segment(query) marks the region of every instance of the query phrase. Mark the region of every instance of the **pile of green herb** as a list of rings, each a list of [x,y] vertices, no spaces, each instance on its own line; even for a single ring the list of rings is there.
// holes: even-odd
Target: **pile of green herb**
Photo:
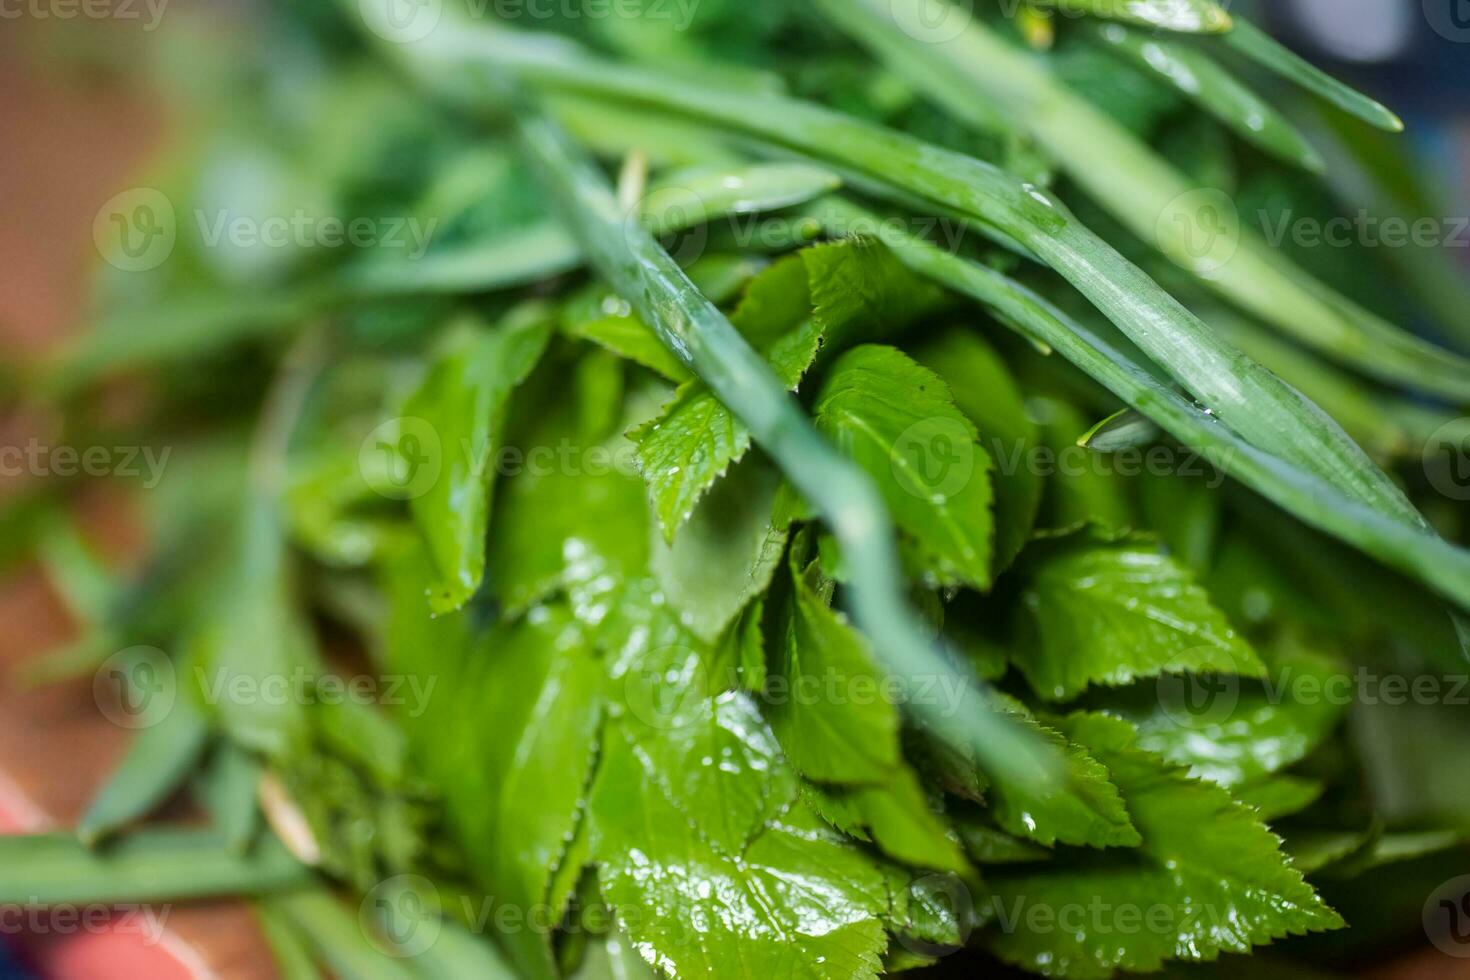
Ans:
[[[255,896],[285,976],[861,977],[934,967],[1099,977],[1199,962],[1300,976],[1425,940],[1437,889],[1467,855],[1465,657],[1470,561],[1456,453],[1470,429],[1464,293],[1439,253],[1279,247],[1256,228],[1335,217],[1350,186],[1388,216],[1432,208],[1390,136],[1399,121],[1208,0],[1022,0],[953,7],[945,0],[518,5],[504,10],[301,1],[190,31],[156,61],[189,143],[148,187],[119,196],[93,331],[24,378],[26,397],[62,405],[72,444],[164,446],[168,465],[137,494],[152,526],[150,557],[129,577],[100,564],[62,509],[65,480],[10,502],[9,552],[33,548],[85,629],[76,643],[31,665],[32,681],[95,675],[103,709],[137,735],[75,835],[0,840],[0,902],[39,904]],[[207,828],[134,827],[185,788],[209,817]],[[135,394],[125,423],[105,408],[120,383]]]

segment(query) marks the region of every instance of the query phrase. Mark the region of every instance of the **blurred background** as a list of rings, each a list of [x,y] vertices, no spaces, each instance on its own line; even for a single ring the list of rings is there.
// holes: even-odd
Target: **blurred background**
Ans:
[[[272,85],[288,101],[300,62],[266,46],[251,49],[246,27],[267,5],[241,0],[0,0],[0,326],[0,379],[86,327],[93,282],[101,264],[94,241],[93,222],[112,196],[146,181],[157,161],[187,145],[191,135],[178,106],[200,96],[184,52],[206,59],[211,45],[257,65],[256,83]],[[1470,214],[1470,0],[1275,0],[1246,6],[1283,42],[1397,110],[1408,126],[1401,143],[1421,184],[1399,201],[1365,201],[1380,211],[1426,213],[1450,222]],[[3,566],[0,580],[0,832],[67,824],[119,752],[115,729],[99,717],[86,689],[21,690],[4,679],[8,668],[69,638],[68,613],[33,569]],[[178,955],[129,960],[127,948],[95,935],[30,937],[0,918],[0,980],[18,977],[268,975],[251,954],[259,937],[241,910],[224,907],[179,913],[170,926],[208,961],[187,962]],[[103,490],[86,492],[81,503],[83,522],[110,556],[125,564],[136,544],[135,524],[126,503]],[[1450,300],[1424,304],[1443,315],[1470,280],[1470,230],[1445,244],[1441,258],[1406,275]],[[1433,952],[1379,971],[1378,976],[1470,976]],[[11,415],[0,419],[0,446],[21,444],[48,420]],[[1447,288],[1427,266],[1452,270],[1465,281]],[[19,491],[21,477],[0,476],[0,499]],[[1358,196],[1350,175],[1340,175],[1346,186],[1335,188],[1346,201]],[[178,31],[206,46],[178,45]]]

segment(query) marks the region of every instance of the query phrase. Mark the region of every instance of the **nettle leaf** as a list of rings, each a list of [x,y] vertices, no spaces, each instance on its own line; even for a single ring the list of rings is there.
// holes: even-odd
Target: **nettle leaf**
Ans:
[[[1012,657],[1034,690],[1046,699],[1070,700],[1090,684],[1122,685],[1138,678],[1193,670],[1261,678],[1266,669],[1254,651],[1239,637],[1189,571],[1147,539],[1135,536],[1111,541],[1086,531],[1063,538],[1039,542],[1024,557],[1024,583],[1018,615],[1025,641]]]
[[[807,777],[825,783],[882,783],[899,764],[898,737],[900,722],[896,707],[879,694],[883,676],[864,637],[849,624],[845,616],[829,607],[817,565],[806,565],[809,535],[801,535],[791,551],[791,591],[771,644],[765,714],[795,767]],[[861,689],[869,696],[852,696]]]
[[[402,407],[405,420],[415,420],[413,428],[401,423],[398,448],[410,466],[420,465],[420,453],[439,465],[438,477],[419,495],[409,499],[410,510],[428,545],[438,573],[431,583],[430,605],[440,613],[461,607],[476,591],[484,574],[486,533],[509,396],[539,362],[551,335],[551,320],[544,306],[526,306],[512,315],[503,323],[489,330],[472,321],[454,328],[445,349],[434,360],[423,383]],[[421,438],[414,430],[423,425],[438,442],[437,448],[414,449],[406,440]]]
[[[1057,843],[1098,847],[1135,846],[1140,837],[1106,768],[1084,748],[1031,717],[1018,702],[1012,702],[1011,711],[1040,738],[1061,748],[1064,768],[1058,779],[1032,783],[1013,781],[998,774],[990,777],[992,813],[998,825],[1009,833],[1050,846]]]
[[[816,817],[798,804],[756,836],[738,857],[714,845],[667,793],[668,780],[652,757],[622,735],[609,734],[590,803],[592,849],[603,893],[644,959],[668,975],[760,978],[876,978],[887,939],[882,921],[889,904],[886,876],[863,852],[823,830]],[[723,778],[721,765],[703,767],[713,781]]]
[[[643,574],[649,554],[648,507],[641,480],[627,471],[628,444],[620,435],[590,446],[578,438],[578,419],[559,417],[533,429],[517,443],[525,464],[522,471],[509,481],[499,498],[487,550],[489,585],[511,616],[558,592],[567,592],[576,616],[593,627],[607,614],[611,594],[625,581]],[[576,415],[573,405],[561,415]]]
[[[750,447],[750,431],[699,381],[684,382],[657,417],[628,434],[637,445],[637,458],[665,537],[670,539],[676,529],[689,517],[698,501],[734,462],[741,460]],[[805,266],[799,256],[791,256],[772,265],[752,279],[742,300],[730,320],[764,356],[784,383],[793,389],[814,359],[822,338],[812,318]]]
[[[1139,728],[1139,746],[1189,768],[1191,775],[1229,787],[1261,780],[1304,758],[1332,732],[1346,711],[1348,675],[1336,659],[1293,646],[1264,647],[1270,675],[1260,682],[1230,676],[1168,675],[1153,684],[1144,684],[1119,703],[1107,707]],[[1343,690],[1333,691],[1339,681]]]
[[[1187,777],[1185,771],[1137,747],[1134,729],[1127,722],[1095,714],[1075,714],[1059,723],[1064,733],[1088,747],[1104,763],[1122,792],[1143,841],[1136,849],[1071,853],[1049,864],[993,868],[987,876],[997,919],[986,941],[1003,961],[1052,976],[1086,978],[1111,976],[1116,969],[1143,972],[1156,970],[1168,959],[1210,961],[1223,952],[1248,952],[1253,946],[1290,935],[1341,927],[1342,919],[1322,902],[1281,850],[1280,843],[1253,810],[1234,801],[1223,788]]]
[[[952,331],[920,351],[915,359],[944,379],[957,405],[979,430],[981,444],[988,447],[996,466],[994,475],[995,541],[994,568],[998,572],[1009,566],[1030,538],[1038,514],[1044,483],[1039,471],[1028,457],[1041,440],[1036,426],[1026,414],[1023,395],[1001,357],[974,333]]]
[[[835,827],[862,839],[871,838],[888,854],[911,865],[964,872],[969,864],[944,819],[931,805],[919,780],[904,760],[899,747],[900,716],[864,637],[828,606],[829,583],[823,582],[818,561],[809,560],[810,534],[802,534],[791,550],[791,588],[774,640],[765,700],[769,722],[798,772],[819,783],[840,785],[813,788],[818,812]]]
[[[580,626],[562,605],[536,607],[517,625],[492,629],[474,651],[453,711],[440,715],[440,738],[421,752],[431,754],[444,744],[462,746],[441,787],[457,837],[470,856],[476,879],[496,898],[529,910],[548,900],[554,874],[574,836],[590,776],[603,699],[605,669]],[[507,937],[509,950],[522,970],[535,977],[555,977],[548,934],[527,928]]]
[[[916,541],[929,567],[943,583],[957,582],[983,589],[990,586],[993,526],[990,474],[993,467],[989,454],[978,444],[976,426],[956,407],[946,382],[893,347],[864,345],[847,352],[835,363],[815,406],[815,424],[874,479],[898,526]]]
[[[970,865],[962,846],[945,818],[936,811],[914,771],[904,764],[897,765],[884,784],[873,786],[860,785],[835,789],[831,792],[843,805],[852,822],[866,829],[867,835],[888,855],[908,865],[966,875],[970,873]]]
[[[785,550],[788,529],[774,525],[773,514],[782,477],[760,458],[742,460],[697,506],[691,517],[675,533],[671,545],[656,539],[651,546],[651,566],[671,605],[680,612],[690,631],[712,643],[748,602],[766,590]]]
[[[865,331],[895,331],[938,306],[944,296],[940,290],[910,273],[883,245],[867,239],[852,238],[809,248],[778,261],[754,277],[730,319],[748,341],[767,358],[782,383],[795,390],[824,344]],[[687,519],[699,499],[750,448],[749,430],[699,382],[685,382],[659,416],[630,435],[638,445],[638,459],[666,537]]]
[[[797,797],[798,781],[754,701],[745,692],[726,690],[726,680],[710,649],[688,634],[652,631],[658,638],[625,652],[610,668],[622,722],[609,727],[606,739],[626,739],[648,775],[715,848],[736,857],[768,822],[780,814]]]

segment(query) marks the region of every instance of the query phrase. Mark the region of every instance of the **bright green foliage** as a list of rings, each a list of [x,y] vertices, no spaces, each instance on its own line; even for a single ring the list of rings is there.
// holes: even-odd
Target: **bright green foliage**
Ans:
[[[916,541],[926,566],[941,582],[958,582],[984,589],[990,582],[994,527],[990,473],[993,464],[970,420],[958,409],[944,381],[894,348],[863,345],[847,353],[835,363],[814,409],[818,425],[875,480],[899,527]]]
[[[422,387],[404,403],[403,416],[424,421],[439,443],[436,448],[414,450],[396,446],[405,454],[434,453],[427,464],[421,459],[405,459],[409,466],[436,465],[441,471],[425,492],[412,498],[410,506],[438,570],[431,606],[440,613],[461,607],[474,593],[484,573],[485,541],[510,392],[531,372],[548,342],[551,327],[546,310],[531,306],[492,330],[470,323],[451,333],[447,346],[431,366]],[[399,440],[418,439],[412,428],[404,427]]]
[[[1092,684],[1118,685],[1157,674],[1202,671],[1251,677],[1264,674],[1265,666],[1218,611],[1190,573],[1151,542],[1133,537],[1111,542],[1085,532],[1054,541],[1039,542],[1027,559],[1018,615],[1032,640],[1014,654],[1015,662],[1039,695],[1052,700],[1068,700]]]
[[[1323,904],[1280,851],[1279,843],[1254,814],[1217,787],[1190,779],[1183,771],[1136,747],[1133,729],[1127,723],[1097,715],[1073,715],[1061,728],[1097,754],[1119,785],[1143,841],[1137,849],[1093,855],[1073,854],[1047,864],[994,873],[988,878],[997,919],[986,941],[1002,959],[1058,977],[1108,977],[1116,969],[1152,971],[1169,959],[1213,960],[1222,952],[1245,952],[1255,945],[1285,936],[1341,926],[1341,919]]]
[[[1355,670],[1464,672],[1444,603],[1470,604],[1470,524],[1451,492],[1465,363],[1378,316],[1456,307],[1452,289],[1421,301],[1358,247],[1318,256],[1242,234],[1232,256],[1190,254],[1210,208],[1174,206],[1205,186],[1210,206],[1327,214],[1356,182],[1376,210],[1436,213],[1407,168],[1360,138],[1361,119],[1391,130],[1393,114],[1320,74],[1213,0],[1026,0],[1015,12],[945,0],[702,3],[689,24],[554,14],[531,26],[444,14],[425,39],[387,44],[378,14],[348,0],[253,20],[290,85],[235,94],[235,56],[188,60],[204,104],[183,111],[204,147],[160,185],[179,212],[251,213],[251,196],[319,199],[343,217],[405,215],[435,226],[422,256],[354,244],[257,255],[203,245],[182,221],[173,256],[150,274],[99,277],[106,327],[36,373],[73,435],[102,438],[93,381],[126,369],[148,374],[117,441],[180,447],[162,487],[143,496],[157,542],[136,572],[99,561],[68,514],[61,480],[0,505],[0,561],[35,552],[82,636],[26,673],[30,680],[122,675],[129,701],[170,693],[72,836],[0,837],[0,903],[257,899],[283,975],[561,977],[867,978],[930,967],[955,975],[1005,965],[1084,979],[1197,965],[1283,941],[1244,971],[1294,977],[1298,959],[1377,952],[1377,935],[1412,935],[1423,899],[1464,851],[1463,720],[1449,705],[1352,704]],[[1305,125],[1297,102],[1258,94],[1264,67],[1356,115]],[[187,786],[213,830],[134,829]],[[332,697],[335,673],[366,674],[373,697]],[[1300,948],[1286,938],[1346,924],[1352,938]]]

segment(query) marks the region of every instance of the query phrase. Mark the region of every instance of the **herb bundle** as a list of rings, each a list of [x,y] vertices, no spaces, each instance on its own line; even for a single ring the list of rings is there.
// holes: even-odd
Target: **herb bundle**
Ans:
[[[166,58],[193,138],[174,166],[122,201],[92,331],[23,378],[26,397],[62,405],[72,439],[167,442],[170,465],[139,497],[153,524],[150,559],[123,577],[93,557],[51,484],[11,506],[10,551],[34,550],[85,628],[77,643],[30,666],[33,681],[95,675],[108,715],[137,734],[74,835],[0,839],[0,904],[254,898],[285,975],[854,977],[978,964],[1080,979],[1261,956],[1288,977],[1398,944],[1465,852],[1463,677],[1470,581],[1459,451],[1470,387],[1461,289],[1424,249],[1393,274],[1365,247],[1291,255],[1254,230],[1252,214],[1334,215],[1334,175],[1389,200],[1423,199],[1391,141],[1398,117],[1318,71],[1212,0],[1040,0],[964,6],[941,0],[754,2],[575,4],[534,13],[298,0],[244,25],[269,61],[241,60],[205,28]],[[182,790],[208,814],[207,829],[135,827]],[[145,389],[148,409],[123,428],[96,407],[123,376]],[[1394,324],[1437,322],[1438,344]]]

